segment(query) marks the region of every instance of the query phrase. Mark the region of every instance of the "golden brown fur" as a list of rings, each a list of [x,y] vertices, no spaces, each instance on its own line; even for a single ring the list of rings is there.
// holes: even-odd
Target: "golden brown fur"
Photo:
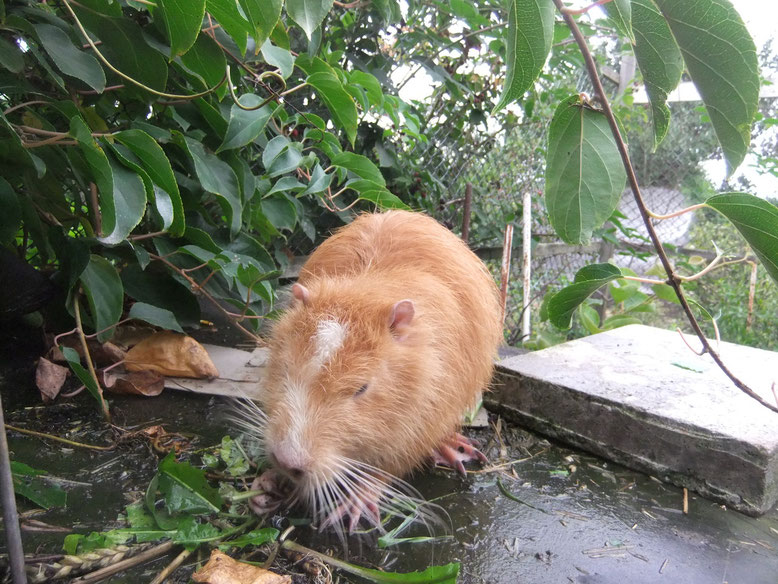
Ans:
[[[295,454],[307,472],[325,481],[332,477],[329,468],[342,458],[359,461],[401,478],[422,464],[459,427],[461,418],[490,380],[494,355],[502,338],[501,312],[497,290],[487,269],[462,241],[431,218],[412,212],[395,211],[362,215],[328,239],[315,251],[302,269],[299,281],[309,292],[308,302],[295,301],[273,330],[266,388],[263,404],[268,420],[265,437],[270,450],[280,442],[303,451]],[[323,366],[316,362],[316,331],[321,321],[336,321],[347,326],[343,344]],[[393,331],[389,325],[393,305],[404,298],[412,301],[416,311],[407,329]],[[303,399],[306,413],[301,423],[296,406]],[[363,394],[354,394],[364,384],[369,385]]]

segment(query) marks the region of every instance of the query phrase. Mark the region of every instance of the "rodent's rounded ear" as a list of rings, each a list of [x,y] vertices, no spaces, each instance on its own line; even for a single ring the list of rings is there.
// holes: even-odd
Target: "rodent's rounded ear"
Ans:
[[[301,284],[297,283],[292,285],[291,291],[295,299],[301,302],[306,306],[310,304],[310,294],[307,288]]]
[[[415,308],[412,300],[405,299],[393,304],[388,321],[388,325],[399,341],[405,340],[406,336],[406,328],[410,325],[415,313]]]

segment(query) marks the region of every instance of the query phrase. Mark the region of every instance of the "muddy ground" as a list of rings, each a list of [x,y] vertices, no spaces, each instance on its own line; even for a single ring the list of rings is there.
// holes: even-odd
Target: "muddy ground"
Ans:
[[[436,528],[436,535],[451,535],[431,543],[405,543],[388,550],[377,549],[374,535],[363,536],[349,541],[349,560],[357,564],[397,571],[420,570],[434,563],[461,562],[460,584],[619,583],[718,583],[775,584],[778,580],[778,513],[776,509],[759,519],[744,516],[690,493],[688,514],[682,513],[683,491],[642,474],[548,441],[492,417],[492,428],[470,432],[485,446],[491,464],[485,468],[471,467],[466,479],[444,469],[429,469],[414,476],[410,482],[428,499],[434,499],[447,515],[448,528]],[[71,531],[82,533],[109,529],[128,502],[139,498],[154,474],[162,453],[142,437],[126,441],[113,451],[98,452],[79,449],[9,431],[12,458],[61,478],[68,493],[68,506],[40,513],[22,499],[24,551],[40,555],[61,553],[62,538]],[[7,423],[94,443],[109,443],[117,434],[103,424],[90,397],[86,394],[48,406],[41,405],[33,385],[33,359],[23,346],[15,345],[11,352],[6,345],[0,356],[0,385]],[[129,431],[160,423],[169,432],[181,433],[196,449],[217,444],[225,433],[236,434],[224,417],[225,401],[166,390],[157,398],[115,397],[111,402],[115,425]],[[314,549],[343,556],[344,550],[335,537],[300,526],[292,537]],[[171,555],[110,579],[118,583],[148,582],[171,560]],[[277,568],[296,574],[294,582],[313,582],[294,559],[279,558]],[[187,582],[196,558],[191,558],[171,581]],[[303,514],[295,510],[286,517],[272,519],[281,527]],[[359,581],[333,573],[342,582]],[[41,531],[43,524],[62,531]]]

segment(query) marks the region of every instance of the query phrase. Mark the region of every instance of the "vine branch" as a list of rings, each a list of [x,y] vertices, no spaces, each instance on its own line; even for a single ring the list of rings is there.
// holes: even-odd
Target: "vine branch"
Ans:
[[[701,341],[703,353],[708,353],[725,375],[742,391],[768,409],[778,413],[778,407],[765,400],[732,373],[711,345],[701,328],[684,294],[679,276],[675,274],[674,270],[653,225],[641,192],[628,150],[602,85],[595,62],[584,37],[573,17],[566,9],[561,0],[552,0],[570,29],[580,49],[589,75],[615,140],[638,208],[649,235],[668,278],[667,283],[673,288],[686,315],[695,333]]]
[[[77,27],[99,59],[108,69],[123,79],[157,96],[175,99],[181,99],[192,100],[209,94],[216,90],[226,81],[227,77],[226,73],[220,81],[214,86],[202,92],[188,95],[182,94],[173,94],[157,91],[136,80],[113,66],[100,51],[85,29],[83,25],[70,4],[70,0],[62,0],[63,4],[73,19]]]

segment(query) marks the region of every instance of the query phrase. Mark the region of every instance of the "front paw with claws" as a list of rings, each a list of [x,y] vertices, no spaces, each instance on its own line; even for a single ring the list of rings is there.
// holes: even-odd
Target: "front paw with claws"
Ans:
[[[268,514],[276,510],[286,498],[287,492],[287,486],[285,478],[279,472],[274,469],[269,469],[259,476],[255,478],[251,485],[250,490],[255,491],[263,491],[262,494],[255,495],[248,499],[249,506],[255,514],[260,515]]]
[[[466,471],[463,462],[478,461],[482,463],[488,462],[487,457],[477,449],[475,443],[470,439],[456,432],[454,435],[444,441],[433,453],[433,459],[436,464],[447,466],[456,470],[463,476],[466,476]]]

